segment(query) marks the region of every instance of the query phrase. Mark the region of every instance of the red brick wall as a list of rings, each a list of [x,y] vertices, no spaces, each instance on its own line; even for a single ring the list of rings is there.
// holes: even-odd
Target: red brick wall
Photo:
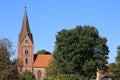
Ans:
[[[38,79],[38,72],[40,69],[41,73],[41,80],[44,80],[46,76],[45,73],[46,75],[46,70],[45,72],[46,68],[35,68],[33,69],[34,71],[33,72],[37,79]]]
[[[22,42],[23,43],[18,42],[18,58],[22,63],[22,72],[24,72],[26,70],[30,70],[32,73],[33,68],[34,58],[34,46],[32,42],[27,35]],[[28,54],[25,54],[25,50],[27,49],[28,50]],[[28,43],[26,45],[26,39]],[[26,64],[26,60],[27,58],[27,62]]]

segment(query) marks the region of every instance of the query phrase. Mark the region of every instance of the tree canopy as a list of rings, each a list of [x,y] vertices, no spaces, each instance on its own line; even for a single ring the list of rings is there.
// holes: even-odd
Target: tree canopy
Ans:
[[[108,72],[109,72],[108,76],[115,80],[119,80],[120,78],[120,44],[117,48],[117,52],[116,61],[117,62],[109,64],[109,68]],[[110,75],[110,73],[111,73],[111,74]]]
[[[6,38],[2,38],[4,39],[0,39],[0,79],[5,80],[14,80],[18,79],[17,65],[17,61],[16,60],[12,61],[10,59],[11,56],[14,52],[12,48],[12,42],[11,42]]]
[[[117,54],[116,61],[119,65],[120,63],[120,46],[118,46],[117,49]]]
[[[108,47],[106,43],[107,43],[107,39],[103,37],[100,36],[98,30],[93,26],[76,26],[76,28],[70,29],[68,30],[64,29],[59,32],[58,33],[56,36],[56,43],[55,41],[56,46],[53,55],[56,61],[55,61],[57,64],[57,68],[59,72],[57,73],[68,74],[77,74],[82,75],[89,78],[95,78],[96,74],[97,68],[101,70],[105,71],[107,67],[106,66],[108,57],[108,53],[109,53]]]
[[[108,75],[106,75],[114,80],[120,80],[120,65],[116,63],[111,63],[110,65],[109,63]]]
[[[52,54],[50,52],[45,50],[46,49],[41,49],[43,50],[39,50],[35,53],[38,54]]]

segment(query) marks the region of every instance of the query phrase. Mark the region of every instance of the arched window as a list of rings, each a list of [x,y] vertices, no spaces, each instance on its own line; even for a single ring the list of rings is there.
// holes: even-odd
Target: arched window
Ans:
[[[28,43],[28,40],[25,40],[26,43]]]
[[[26,65],[28,63],[28,59],[26,57],[25,61]]]
[[[41,71],[39,69],[38,71],[38,79],[40,79],[42,75]]]
[[[26,54],[28,54],[28,50],[26,48],[25,53]]]
[[[25,45],[28,46],[28,40],[25,40]]]

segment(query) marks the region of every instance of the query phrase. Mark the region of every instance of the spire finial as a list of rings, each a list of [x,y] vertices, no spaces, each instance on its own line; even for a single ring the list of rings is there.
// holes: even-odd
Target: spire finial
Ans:
[[[25,10],[27,8],[26,4],[25,6]]]
[[[25,0],[25,9],[28,7],[26,6],[27,4],[27,0]]]

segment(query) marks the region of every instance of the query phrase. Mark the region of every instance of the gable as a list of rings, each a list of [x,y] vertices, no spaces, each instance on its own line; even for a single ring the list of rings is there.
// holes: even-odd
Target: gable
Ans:
[[[33,44],[31,40],[28,35],[26,35],[23,40],[21,44],[22,46],[25,45],[29,46],[33,46]]]

